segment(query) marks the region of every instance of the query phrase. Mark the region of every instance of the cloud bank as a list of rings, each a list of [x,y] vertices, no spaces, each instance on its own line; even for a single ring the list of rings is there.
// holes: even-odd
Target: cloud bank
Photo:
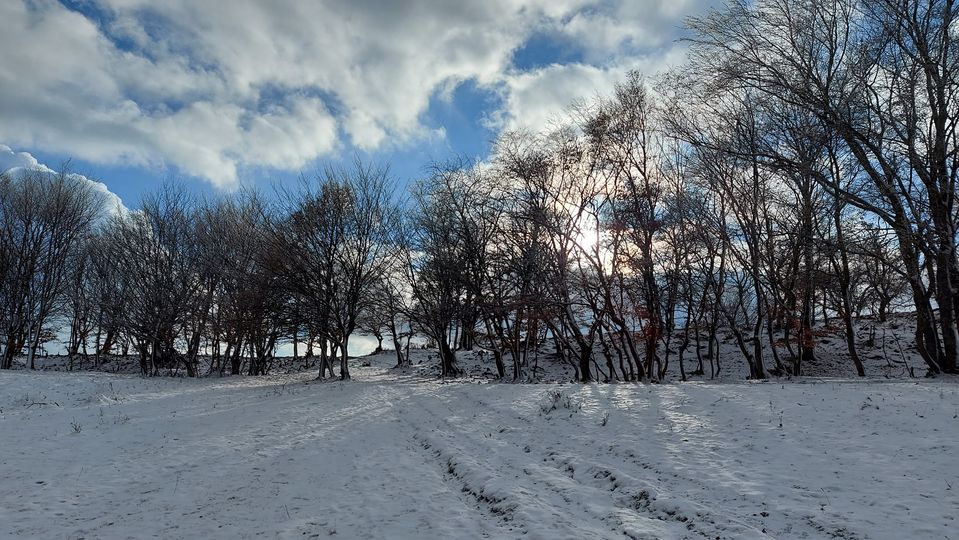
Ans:
[[[607,86],[631,67],[659,68],[677,53],[673,40],[683,17],[702,4],[696,1],[489,0],[484,2],[333,0],[323,2],[236,0],[226,3],[179,0],[102,0],[77,3],[78,10],[50,0],[0,1],[0,49],[7,51],[0,62],[0,141],[22,148],[36,148],[99,163],[122,163],[148,167],[173,167],[222,187],[234,186],[243,168],[300,169],[315,159],[352,147],[367,150],[414,143],[432,135],[423,117],[431,102],[467,80],[500,96],[501,108],[487,113],[500,128],[542,122],[573,99]],[[513,57],[533,36],[543,36],[575,52],[575,61],[517,69]]]
[[[15,152],[10,147],[0,144],[0,174],[7,174],[15,178],[28,171],[36,171],[44,174],[55,175],[59,173],[46,165],[41,163],[28,152]],[[104,184],[80,174],[70,173],[70,177],[80,180],[89,184],[94,191],[100,194],[106,211],[110,213],[119,212],[128,212],[121,199]]]

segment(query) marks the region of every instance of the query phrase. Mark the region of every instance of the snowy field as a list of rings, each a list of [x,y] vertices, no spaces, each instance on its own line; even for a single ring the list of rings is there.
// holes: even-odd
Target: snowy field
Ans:
[[[15,371],[0,373],[0,534],[34,538],[235,538],[239,537],[432,538],[959,538],[959,385],[944,379],[911,381],[805,380],[801,382],[577,385],[442,383],[415,370],[399,374],[387,368],[395,359],[384,354],[365,367],[356,364],[353,382],[316,382],[313,373],[197,380],[89,373]]]

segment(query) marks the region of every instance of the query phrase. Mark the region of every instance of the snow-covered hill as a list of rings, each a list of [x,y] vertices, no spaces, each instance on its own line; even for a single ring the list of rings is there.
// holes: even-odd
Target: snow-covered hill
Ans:
[[[441,383],[415,368],[401,373],[387,368],[395,359],[387,353],[354,368],[354,382],[315,382],[312,373],[216,379],[151,378],[106,373],[0,372],[0,534],[42,538],[212,537],[461,538],[955,538],[959,529],[959,473],[954,462],[959,442],[959,386],[947,379],[890,382],[831,379],[805,382],[650,384],[509,384]]]

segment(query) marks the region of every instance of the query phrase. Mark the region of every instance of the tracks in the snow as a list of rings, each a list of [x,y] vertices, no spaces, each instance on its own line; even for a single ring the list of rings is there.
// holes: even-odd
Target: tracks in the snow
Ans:
[[[582,418],[565,410],[552,416],[533,409],[523,412],[497,402],[473,396],[449,387],[438,400],[424,404],[424,414],[411,424],[413,440],[480,510],[519,532],[530,533],[527,517],[548,514],[573,536],[601,534],[602,538],[645,537],[650,533],[685,538],[764,537],[761,531],[743,523],[714,514],[702,502],[659,495],[671,491],[661,481],[663,473],[627,460],[622,463],[647,474],[636,477],[605,461],[624,459],[621,455],[608,456],[609,446],[603,441],[595,441],[586,448],[571,449],[565,434],[575,431]]]

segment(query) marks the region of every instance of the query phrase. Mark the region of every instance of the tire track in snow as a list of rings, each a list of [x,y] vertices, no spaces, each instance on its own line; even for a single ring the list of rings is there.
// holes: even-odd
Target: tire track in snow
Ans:
[[[521,444],[507,436],[505,440],[514,447],[512,455],[529,455],[523,468],[527,475],[541,479],[531,481],[536,485],[541,484],[557,493],[566,505],[580,506],[585,519],[600,520],[609,527],[621,528],[628,533],[631,527],[640,530],[660,527],[641,521],[637,528],[635,514],[667,524],[665,534],[696,537],[767,537],[760,529],[713,511],[707,503],[692,499],[674,499],[661,494],[673,492],[675,481],[666,480],[659,474],[638,478],[622,470],[621,463],[606,463],[588,459],[606,457],[609,449],[599,443],[601,439],[577,438],[575,444],[578,456],[557,451],[569,445],[568,431],[562,424],[568,422],[575,426],[585,420],[582,413],[571,413],[562,407],[554,414],[534,414],[540,401],[525,398],[521,405],[526,411],[517,410],[514,403],[504,407],[497,401],[474,397],[471,405],[486,413],[469,421],[481,424],[485,418],[516,419],[522,426],[517,430],[526,433],[533,442],[524,446],[522,454],[515,451]],[[494,438],[498,427],[486,423],[483,428]],[[606,504],[580,504],[596,498],[608,500]],[[534,461],[537,457],[539,462],[549,465],[558,475]],[[585,475],[570,474],[570,469],[584,471]],[[461,405],[464,400],[458,399],[456,404]],[[529,447],[543,449],[534,452]],[[645,466],[640,472],[650,469]]]
[[[673,519],[666,519],[667,511],[658,514],[646,511],[655,501],[650,502],[646,490],[639,491],[635,497],[609,489],[605,484],[583,482],[579,477],[573,478],[551,466],[549,454],[532,453],[528,445],[522,447],[509,437],[518,430],[488,424],[484,418],[517,418],[528,430],[532,425],[528,418],[501,410],[495,415],[480,414],[468,419],[460,417],[447,401],[442,411],[438,406],[426,406],[431,415],[429,423],[435,426],[428,436],[420,436],[429,448],[443,447],[436,454],[460,471],[454,475],[469,493],[498,512],[505,508],[508,517],[519,527],[524,527],[523,516],[548,514],[561,530],[570,531],[570,537],[586,536],[618,537],[629,529],[625,526],[636,521],[635,516],[622,516],[623,512],[646,515],[647,521],[641,527],[655,536],[682,534],[690,525],[681,515]],[[461,396],[451,389],[457,408],[489,412],[496,407],[482,398]],[[467,447],[475,455],[488,456],[483,462],[463,457]],[[537,443],[547,441],[537,433]],[[639,505],[629,503],[636,500],[647,502]],[[657,522],[675,522],[679,527]],[[516,456],[526,456],[517,461]]]

